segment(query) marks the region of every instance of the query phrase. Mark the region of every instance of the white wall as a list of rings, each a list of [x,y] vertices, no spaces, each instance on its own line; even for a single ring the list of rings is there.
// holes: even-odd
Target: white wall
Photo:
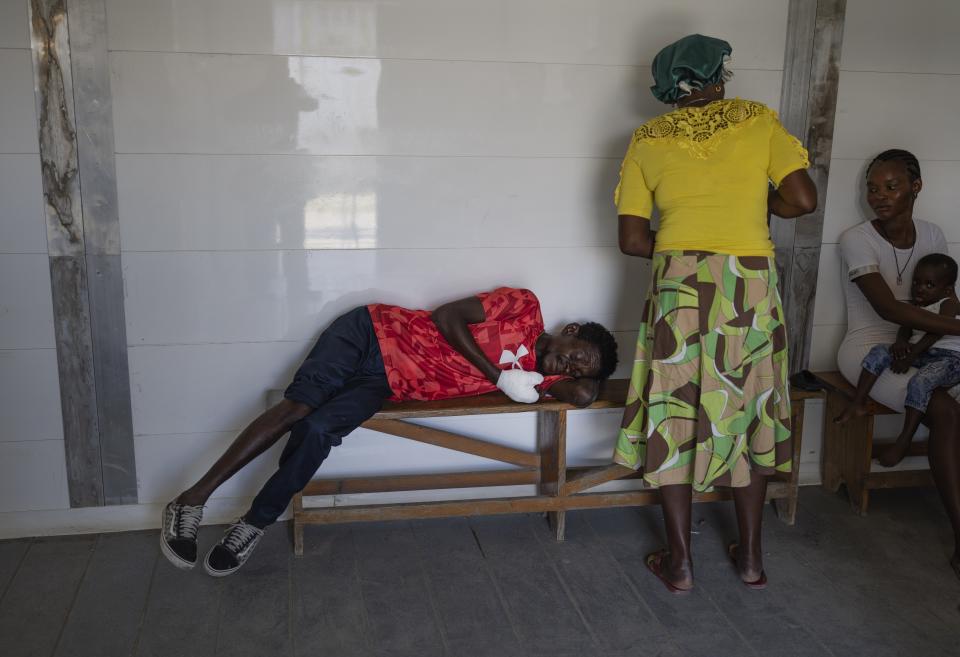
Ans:
[[[0,4],[0,527],[6,522],[10,512],[68,508],[66,473],[45,227],[34,95],[34,87],[26,2],[3,0]]]
[[[960,221],[956,205],[956,191],[960,186],[960,132],[957,125],[960,90],[956,83],[960,68],[960,45],[955,36],[960,20],[960,4],[943,0],[918,0],[906,3],[895,0],[847,0],[837,109],[815,312],[811,370],[836,370],[836,351],[845,332],[845,307],[837,243],[840,234],[847,228],[872,217],[864,199],[865,168],[876,154],[888,148],[905,148],[919,158],[925,187],[917,202],[915,216],[937,223],[944,231],[954,257],[960,256]],[[877,436],[892,437],[898,433],[902,417],[878,418]],[[805,450],[810,461],[819,458],[818,434],[805,433]],[[815,418],[822,416],[822,404],[811,404]]]
[[[660,46],[696,30],[732,41],[736,77],[729,91],[778,106],[788,0],[605,0],[336,0],[106,0],[135,438],[141,504],[137,509],[70,512],[68,521],[79,527],[149,525],[158,506],[194,480],[247,422],[263,409],[266,390],[283,386],[321,328],[349,307],[376,300],[424,308],[501,284],[531,287],[541,298],[548,329],[577,318],[598,320],[616,331],[625,365],[617,374],[626,377],[647,280],[647,264],[618,254],[612,191],[629,136],[638,123],[663,110],[649,94],[649,62]],[[359,430],[335,451],[321,475],[422,471],[453,467],[499,467],[492,463]],[[609,461],[620,413],[583,411],[571,417],[571,462]],[[435,421],[464,432],[522,446],[533,446],[533,415],[505,418],[476,417]],[[271,470],[277,454],[270,453],[216,493],[223,515],[242,506]],[[43,521],[21,515],[17,522],[45,532]]]

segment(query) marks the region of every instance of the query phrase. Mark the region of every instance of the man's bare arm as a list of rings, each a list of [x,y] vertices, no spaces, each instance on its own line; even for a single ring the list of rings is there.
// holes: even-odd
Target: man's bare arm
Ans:
[[[588,407],[596,400],[599,390],[599,381],[595,379],[585,378],[567,379],[558,381],[549,387],[548,393],[560,401],[582,408]]]
[[[441,334],[453,348],[459,352],[489,380],[495,385],[502,371],[489,360],[476,342],[469,329],[470,324],[480,323],[486,320],[486,315],[481,301],[476,295],[442,305],[431,313],[432,319]]]

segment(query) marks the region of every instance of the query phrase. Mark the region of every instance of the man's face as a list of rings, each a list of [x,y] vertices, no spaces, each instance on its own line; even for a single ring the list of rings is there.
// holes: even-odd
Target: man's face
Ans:
[[[541,361],[541,372],[546,375],[562,375],[577,378],[598,378],[601,364],[600,352],[596,345],[571,335],[565,333],[554,337],[548,351],[544,355]]]

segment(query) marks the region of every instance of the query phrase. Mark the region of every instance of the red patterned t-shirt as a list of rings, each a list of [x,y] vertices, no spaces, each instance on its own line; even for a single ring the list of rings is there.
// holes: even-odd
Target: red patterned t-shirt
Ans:
[[[432,400],[484,394],[498,389],[483,374],[445,340],[432,320],[430,311],[413,310],[382,304],[368,306],[381,351],[390,388],[394,394],[391,400]],[[478,294],[485,312],[485,322],[469,325],[470,332],[485,355],[502,369],[520,368],[532,372],[536,369],[535,343],[544,330],[538,298],[528,290],[502,287],[487,293]],[[544,392],[549,386],[566,377],[555,375],[546,377],[539,389]]]

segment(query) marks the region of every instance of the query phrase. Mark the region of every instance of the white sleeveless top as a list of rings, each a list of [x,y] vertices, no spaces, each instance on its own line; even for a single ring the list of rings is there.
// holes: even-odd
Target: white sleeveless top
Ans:
[[[948,246],[942,230],[935,224],[921,220],[914,219],[916,238],[913,249],[896,249],[896,257],[892,245],[883,238],[869,220],[845,231],[839,238],[839,248],[842,262],[841,275],[846,300],[847,332],[844,342],[853,341],[860,344],[893,343],[896,338],[898,326],[881,318],[852,280],[867,273],[879,272],[897,300],[908,302],[911,298],[911,284],[914,265],[919,259],[931,253],[948,253]],[[897,284],[898,264],[903,271],[901,284]]]
[[[945,349],[960,352],[960,336],[944,335],[932,345],[932,348]],[[939,314],[941,306],[948,299],[944,298],[939,301],[924,307],[925,310]],[[915,342],[922,338],[924,332],[915,332],[911,342]]]

